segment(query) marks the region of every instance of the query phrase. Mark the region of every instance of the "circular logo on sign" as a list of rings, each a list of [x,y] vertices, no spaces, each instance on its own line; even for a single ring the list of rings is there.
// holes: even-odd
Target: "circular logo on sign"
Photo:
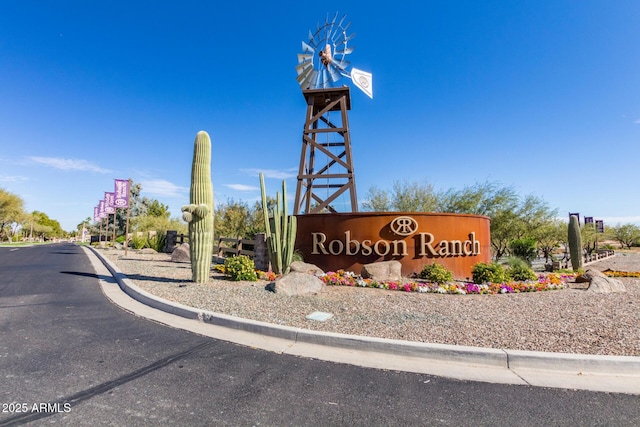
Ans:
[[[115,204],[118,206],[122,206],[126,205],[126,201],[124,200],[119,199],[115,201]]]
[[[361,85],[366,88],[368,88],[369,84],[369,82],[367,78],[363,76],[360,76],[358,80]]]
[[[416,232],[418,228],[418,224],[416,220],[410,217],[406,216],[401,216],[403,217],[398,217],[393,220],[390,225],[391,230],[396,234],[403,236],[408,236]]]

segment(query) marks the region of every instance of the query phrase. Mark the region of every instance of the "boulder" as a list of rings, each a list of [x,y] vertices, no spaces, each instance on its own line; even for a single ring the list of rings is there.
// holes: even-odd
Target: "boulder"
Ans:
[[[316,294],[322,291],[326,286],[323,281],[314,275],[301,272],[292,272],[283,276],[274,282],[267,285],[266,289],[273,292],[289,296],[308,295]]]
[[[590,277],[585,277],[584,274],[579,274],[581,275],[576,276],[574,280],[576,284],[577,283],[588,283],[592,280],[591,279]]]
[[[300,261],[295,261],[290,264],[290,272],[300,272],[318,276],[319,275],[323,275],[324,271],[315,265],[313,264],[307,263]]]
[[[157,254],[157,251],[151,248],[144,248],[140,250],[141,255],[142,254],[145,254],[150,255]]]
[[[171,262],[190,262],[190,247],[188,243],[184,243],[174,249],[171,255]]]
[[[364,278],[369,278],[377,282],[386,281],[398,281],[402,279],[401,270],[401,263],[398,261],[382,261],[384,262],[379,262],[363,265],[361,275]]]
[[[583,278],[588,280],[589,282],[588,292],[599,293],[603,293],[626,292],[626,288],[622,282],[616,279],[608,277],[598,270],[592,269],[588,269],[582,275]]]

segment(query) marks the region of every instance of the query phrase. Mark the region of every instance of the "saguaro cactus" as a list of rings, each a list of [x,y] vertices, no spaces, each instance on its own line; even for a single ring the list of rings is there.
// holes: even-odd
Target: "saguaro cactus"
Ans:
[[[582,263],[583,258],[582,255],[582,244],[580,231],[579,218],[575,215],[571,215],[568,228],[568,238],[571,262],[573,270],[576,271],[582,268],[583,264]]]
[[[273,271],[277,274],[287,274],[292,261],[297,228],[297,219],[295,216],[287,215],[286,183],[283,179],[282,186],[282,196],[277,192],[277,203],[273,210],[272,215],[269,215],[267,204],[265,187],[264,182],[264,176],[260,172],[260,180],[263,211],[264,215],[266,239]]]
[[[192,280],[197,283],[206,283],[209,278],[212,259],[214,226],[213,189],[211,178],[211,143],[209,135],[204,131],[199,131],[195,139],[190,191],[190,204],[182,207],[183,219],[188,223],[192,276]]]

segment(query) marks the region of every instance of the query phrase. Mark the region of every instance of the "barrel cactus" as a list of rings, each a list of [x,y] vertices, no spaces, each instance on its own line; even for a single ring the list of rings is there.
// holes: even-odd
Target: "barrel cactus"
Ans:
[[[204,131],[199,131],[194,142],[194,153],[192,167],[190,194],[190,204],[182,207],[183,219],[188,223],[192,276],[192,280],[197,283],[205,283],[209,280],[213,248],[214,227],[213,188],[211,178],[211,143],[209,135]]]
[[[571,262],[573,270],[576,271],[582,269],[582,245],[579,221],[578,217],[575,215],[571,215],[568,228],[568,238]]]

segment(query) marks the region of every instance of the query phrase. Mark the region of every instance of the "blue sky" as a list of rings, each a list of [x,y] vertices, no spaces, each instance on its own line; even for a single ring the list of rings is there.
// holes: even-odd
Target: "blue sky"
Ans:
[[[389,188],[398,180],[430,182],[438,189],[459,188],[487,180],[514,187],[519,194],[536,194],[563,216],[570,211],[605,220],[606,226],[621,222],[640,222],[640,203],[637,181],[640,152],[640,1],[425,1],[382,3],[358,1],[292,2],[122,2],[2,0],[0,10],[0,187],[24,198],[27,210],[41,210],[70,230],[90,215],[105,191],[112,191],[114,178],[130,178],[143,184],[143,194],[167,204],[175,217],[188,199],[193,140],[200,129],[210,133],[213,147],[212,173],[216,202],[239,199],[251,204],[260,197],[258,171],[266,172],[268,192],[274,195],[284,177],[292,197],[295,186],[306,106],[296,79],[297,54],[310,29],[337,11],[352,21],[354,53],[349,56],[354,67],[373,73],[374,96],[372,100],[352,86],[352,109],[349,115],[356,181],[360,202],[371,187]]]

